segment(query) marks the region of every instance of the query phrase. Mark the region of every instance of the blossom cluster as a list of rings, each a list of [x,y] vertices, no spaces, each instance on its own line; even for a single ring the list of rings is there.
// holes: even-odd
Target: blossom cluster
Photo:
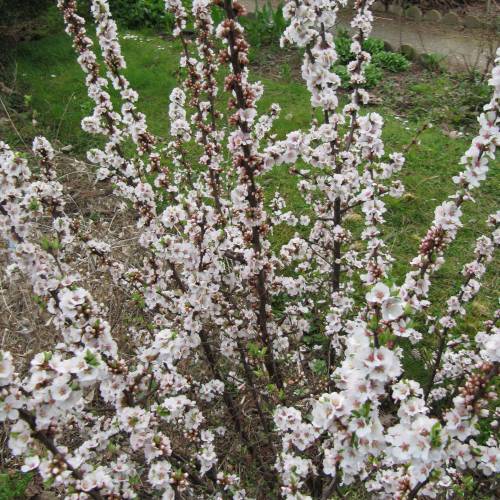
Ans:
[[[374,498],[438,498],[453,489],[469,492],[471,478],[484,491],[493,494],[495,476],[500,470],[495,386],[500,358],[499,310],[472,335],[461,328],[500,242],[500,212],[488,217],[489,233],[479,236],[456,290],[443,305],[433,301],[432,282],[463,225],[463,215],[474,191],[485,181],[500,138],[500,50],[491,76],[492,97],[479,118],[479,131],[461,160],[462,172],[453,178],[458,191],[436,208],[434,217],[401,284],[392,275],[393,256],[383,236],[389,198],[402,196],[405,188],[395,175],[405,167],[404,154],[384,149],[382,115],[364,110],[370,98],[363,86],[370,55],[362,49],[373,20],[370,0],[355,0],[349,73],[352,89],[345,106],[338,97],[340,78],[332,69],[337,57],[332,30],[345,0],[289,0],[283,10],[289,23],[281,42],[303,48],[302,77],[322,118],[281,138],[271,132],[280,110],[276,105],[260,115],[257,107],[265,89],[249,75],[249,48],[240,19],[246,8],[234,0],[193,0],[190,10],[181,0],[166,0],[166,8],[175,15],[174,35],[181,41],[180,81],[169,97],[169,138],[163,142],[149,131],[145,115],[139,111],[139,96],[126,79],[117,28],[106,0],[90,2],[98,42],[95,47],[74,0],[57,1],[95,108],[82,122],[83,131],[103,136],[103,146],[87,152],[98,182],[107,183],[118,203],[128,201],[139,236],[128,260],[118,258],[108,237],[88,233],[86,219],[67,209],[69,194],[58,178],[55,152],[47,138],[36,137],[29,155],[18,154],[0,142],[0,236],[6,243],[9,280],[26,279],[41,307],[40,318],[54,330],[54,342],[24,363],[7,351],[0,351],[0,419],[9,429],[8,447],[23,471],[37,471],[46,485],[70,500],[115,498],[334,498],[359,487]],[[267,204],[261,176],[286,165],[295,179],[307,213],[291,210],[279,192]],[[136,324],[119,317],[121,337],[105,303],[99,302],[93,273],[109,278],[141,320]],[[417,381],[407,362],[430,347],[434,354],[420,361],[423,375]],[[277,246],[273,238],[286,224],[292,237]],[[78,266],[76,253],[92,256],[93,268]],[[354,215],[362,221],[360,230],[349,223]],[[219,24],[214,23],[213,9],[219,9]]]

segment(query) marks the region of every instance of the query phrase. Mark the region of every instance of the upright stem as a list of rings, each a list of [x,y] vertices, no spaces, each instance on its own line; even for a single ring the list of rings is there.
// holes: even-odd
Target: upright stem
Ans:
[[[197,115],[197,120],[200,127],[202,144],[206,155],[210,158],[213,154],[212,147],[217,147],[217,144],[211,144],[208,139],[209,133],[208,126],[202,122],[203,118],[203,112],[200,105],[199,95],[200,91],[197,80],[197,71],[190,61],[190,57],[188,45],[184,35],[181,31],[180,39],[182,44],[193,92],[193,100]],[[218,173],[209,166],[209,170],[210,186],[216,209],[218,213],[222,216],[222,207],[220,199],[220,181]],[[210,93],[208,96],[210,104],[211,126],[211,131],[214,131],[216,126],[215,103],[213,96]]]
[[[283,379],[274,357],[272,339],[268,330],[267,318],[268,296],[266,285],[267,275],[265,268],[261,268],[258,273],[256,288],[258,299],[257,319],[263,343],[266,347],[265,366],[272,380],[279,389],[283,388]],[[233,87],[235,93],[238,108],[242,110],[247,109],[245,96],[241,83],[243,71],[239,58],[234,28],[232,23],[228,35],[228,42],[230,53],[230,62],[235,77]],[[258,193],[255,181],[255,174],[251,156],[251,148],[245,144],[242,148],[244,156],[243,167],[249,183],[247,195],[247,200],[251,208],[256,211],[259,207]],[[260,236],[260,226],[253,226],[251,241],[255,254],[259,255],[262,251]],[[235,21],[235,14],[232,5],[232,0],[224,0],[224,7],[228,20]],[[249,134],[250,130],[246,122],[240,120],[239,124],[241,131],[245,134]]]
[[[432,389],[434,384],[435,378],[440,367],[442,358],[446,347],[450,327],[444,327],[440,332],[440,336],[437,354],[431,373],[428,383],[425,390],[425,400],[427,400]],[[468,284],[474,277],[469,275],[462,286],[462,290],[458,296],[458,301],[461,305],[463,297],[465,288]],[[481,255],[477,260],[480,264],[483,259]],[[456,312],[450,316],[456,316],[457,312]]]

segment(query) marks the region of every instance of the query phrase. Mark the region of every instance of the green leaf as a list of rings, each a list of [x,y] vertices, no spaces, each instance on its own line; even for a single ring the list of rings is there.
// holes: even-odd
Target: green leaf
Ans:
[[[39,210],[38,209],[40,205],[37,199],[36,198],[32,198],[29,203],[28,208],[33,211]]]
[[[85,354],[84,358],[88,365],[95,367],[97,367],[99,366],[99,362],[96,356],[89,350],[88,349],[85,353]]]
[[[141,293],[136,291],[132,293],[132,300],[136,303],[139,308],[144,309],[145,307],[145,301],[144,297]]]
[[[320,375],[327,375],[327,371],[328,369],[326,361],[321,359],[315,359],[311,364],[311,369],[315,374]]]
[[[441,423],[437,422],[432,426],[430,436],[431,443],[431,447],[436,448],[441,446],[442,444],[441,432],[442,428]]]
[[[40,243],[42,249],[48,252],[50,252],[54,250],[58,250],[60,247],[59,241],[56,239],[51,239],[47,237],[42,237]]]
[[[169,416],[170,415],[170,411],[165,408],[161,406],[159,406],[156,411],[159,416],[165,418]]]

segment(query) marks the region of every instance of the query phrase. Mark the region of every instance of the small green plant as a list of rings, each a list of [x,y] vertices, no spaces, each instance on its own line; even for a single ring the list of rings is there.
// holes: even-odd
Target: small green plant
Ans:
[[[337,53],[338,57],[338,63],[345,65],[353,59],[353,55],[350,50],[351,41],[348,33],[344,30],[339,30],[335,39],[335,49]]]
[[[333,73],[334,72],[340,77],[341,81],[341,87],[345,89],[349,88],[350,83],[349,78],[349,76],[346,67],[340,64],[336,64],[332,69]]]
[[[440,73],[443,71],[443,62],[445,58],[443,55],[434,53],[430,53],[426,54],[421,54],[421,62],[424,67],[431,72]]]
[[[287,23],[283,15],[283,8],[281,3],[275,9],[269,2],[260,9],[257,4],[252,15],[241,19],[241,23],[244,27],[246,32],[247,38],[251,45],[255,48],[272,45],[278,46],[280,37],[286,27]]]
[[[322,359],[317,359],[311,364],[311,368],[313,372],[319,375],[327,375],[328,371],[328,369],[326,361]]]
[[[363,43],[363,44],[362,48],[373,56],[373,55],[381,53],[385,51],[385,44],[383,40],[375,38],[367,38]]]
[[[11,500],[26,498],[25,492],[33,476],[29,473],[25,474],[16,472],[17,473],[0,473],[0,500]]]
[[[335,46],[338,56],[338,61],[343,64],[346,64],[354,58],[350,48],[352,41],[350,36],[347,30],[341,29],[337,32],[335,39]],[[368,38],[363,43],[362,49],[373,56],[377,54],[386,52],[385,49],[385,44],[383,40],[376,38]]]
[[[372,58],[372,64],[373,64],[379,67],[395,73],[405,71],[409,68],[411,63],[402,54],[393,52],[382,51],[374,54]]]
[[[384,41],[376,38],[368,38],[363,44],[363,49],[372,55],[372,62],[367,66],[366,71],[367,88],[372,88],[380,82],[383,76],[382,68],[392,72],[400,72],[405,71],[409,68],[410,63],[404,55],[384,50],[385,46]],[[351,40],[349,34],[346,30],[339,30],[336,35],[335,40],[335,47],[338,57],[335,72],[340,76],[343,88],[349,88],[350,84],[347,71],[345,67],[354,57],[350,49],[351,45]]]
[[[383,70],[375,64],[369,64],[365,70],[365,76],[366,80],[365,87],[369,89],[374,87],[382,80],[383,76]],[[335,65],[332,70],[340,77],[341,81],[341,87],[344,89],[349,89],[351,85],[348,72],[345,66],[341,65]]]
[[[374,64],[369,64],[365,70],[365,74],[366,82],[365,86],[369,89],[374,87],[382,80],[383,76],[383,72],[381,68]]]

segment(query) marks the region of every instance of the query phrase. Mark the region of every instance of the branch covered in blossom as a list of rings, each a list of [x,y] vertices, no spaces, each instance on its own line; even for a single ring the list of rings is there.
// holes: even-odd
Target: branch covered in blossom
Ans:
[[[365,69],[371,57],[362,47],[372,27],[371,0],[355,0],[349,76],[353,89],[345,106],[339,104],[340,77],[331,69],[338,57],[332,32],[344,0],[294,0],[286,3],[283,14],[289,23],[281,42],[304,49],[302,75],[321,120],[279,139],[271,132],[280,107],[260,115],[257,109],[265,88],[250,77],[248,46],[240,19],[246,8],[233,0],[194,0],[190,12],[180,0],[166,0],[166,8],[175,15],[174,34],[182,44],[180,81],[169,97],[169,138],[154,138],[140,109],[139,97],[126,78],[118,34],[107,0],[91,1],[98,43],[94,46],[74,0],[57,1],[95,108],[82,122],[83,131],[104,136],[105,146],[88,151],[87,158],[97,167],[95,181],[108,184],[116,203],[128,200],[138,237],[127,261],[116,254],[110,236],[98,237],[84,218],[67,210],[68,191],[58,179],[56,154],[46,138],[36,137],[31,151],[22,156],[0,142],[0,235],[7,245],[9,280],[26,279],[41,308],[40,317],[53,331],[53,341],[25,365],[8,351],[0,351],[0,421],[8,423],[10,453],[22,462],[22,471],[36,470],[47,484],[72,500],[91,498],[331,498],[357,487],[374,497],[405,499],[445,496],[452,485],[465,488],[470,478],[493,495],[500,454],[496,434],[498,411],[494,405],[499,359],[498,311],[473,335],[460,331],[499,243],[498,212],[490,216],[491,233],[477,237],[473,259],[463,267],[461,282],[445,304],[432,303],[431,277],[442,265],[460,227],[467,202],[484,181],[499,140],[500,50],[490,83],[494,95],[479,118],[480,132],[462,158],[463,171],[454,178],[458,191],[440,205],[402,284],[392,278],[393,258],[384,240],[386,198],[402,196],[405,188],[396,177],[406,163],[402,152],[387,153],[382,139],[383,117],[366,110]],[[288,164],[307,210],[297,214],[278,191],[266,204],[261,176]],[[110,278],[127,305],[133,302],[139,310],[138,326],[121,317],[119,330],[108,318],[108,303],[101,304],[94,274]],[[407,368],[414,352],[425,352],[422,341],[436,349],[421,380]],[[296,229],[292,237],[280,246],[271,243],[284,224]],[[359,232],[348,223],[354,215],[363,218],[363,228]],[[94,264],[84,271],[79,255],[92,255]],[[212,10],[218,8],[222,21],[215,26]],[[111,86],[119,99],[111,100]]]

